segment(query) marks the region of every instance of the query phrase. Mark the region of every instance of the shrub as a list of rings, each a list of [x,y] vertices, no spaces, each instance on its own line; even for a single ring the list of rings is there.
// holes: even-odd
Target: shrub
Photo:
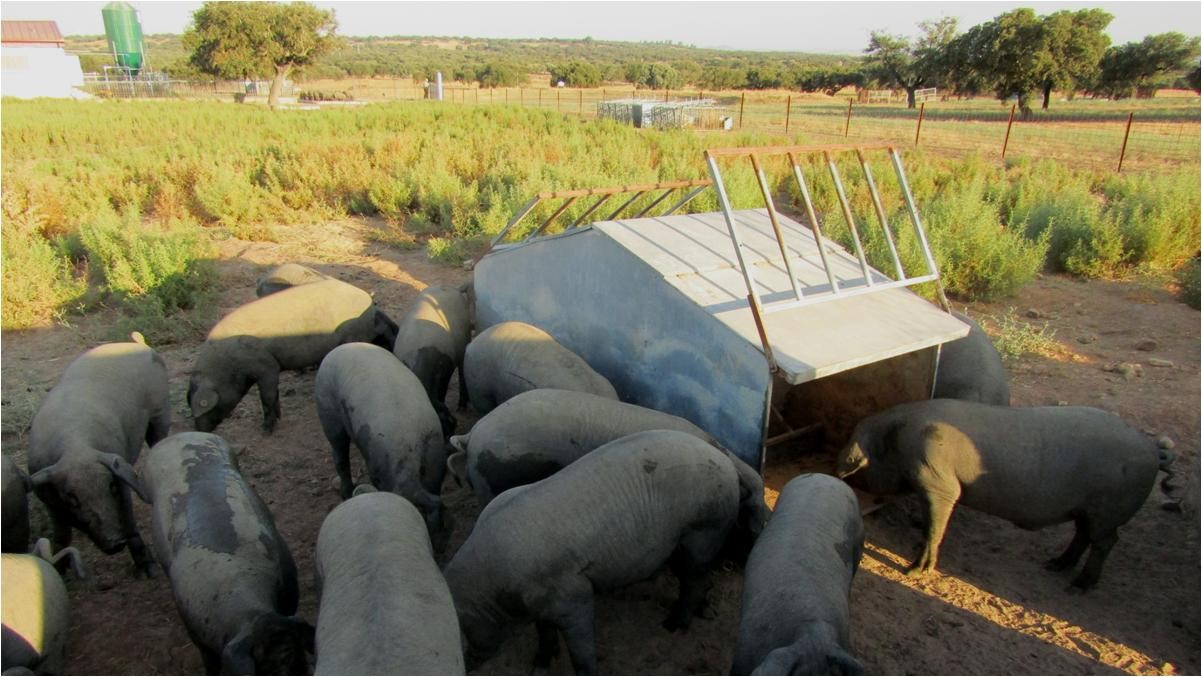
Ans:
[[[193,327],[185,321],[182,327],[174,326],[174,319],[184,311],[190,311],[201,305],[217,279],[207,243],[194,224],[172,224],[162,228],[142,223],[137,213],[130,211],[122,219],[112,215],[97,220],[81,229],[80,236],[93,271],[98,277],[103,289],[118,299],[134,319],[135,328],[156,342],[169,342],[189,333]]]
[[[72,301],[80,297],[86,290],[86,283],[75,278],[69,259],[61,255],[53,244],[37,233],[36,223],[32,224],[7,219],[0,233],[0,264],[3,270],[3,310],[2,327],[7,330],[27,328],[48,323],[53,318],[63,312]]]
[[[1200,269],[1199,258],[1195,256],[1179,269],[1176,274],[1176,280],[1180,287],[1179,296],[1183,302],[1196,310],[1200,309],[1201,300],[1200,295],[1200,277],[1202,273]]]
[[[1027,354],[1034,354],[1046,356],[1053,356],[1063,353],[1063,348],[1055,338],[1055,329],[1050,329],[1046,321],[1038,328],[1016,317],[1014,308],[1009,308],[1001,317],[993,318],[997,325],[997,333],[993,340],[995,346],[1000,354],[1006,358],[1015,359]]]

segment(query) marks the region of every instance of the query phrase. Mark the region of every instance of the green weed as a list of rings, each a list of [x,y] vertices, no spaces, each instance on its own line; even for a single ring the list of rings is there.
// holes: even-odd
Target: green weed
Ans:
[[[1055,340],[1055,330],[1050,328],[1046,321],[1038,328],[1016,316],[1012,306],[1002,316],[992,318],[997,327],[997,332],[993,339],[994,345],[1002,356],[1011,359],[1016,359],[1027,354],[1050,356],[1063,352],[1059,342]]]

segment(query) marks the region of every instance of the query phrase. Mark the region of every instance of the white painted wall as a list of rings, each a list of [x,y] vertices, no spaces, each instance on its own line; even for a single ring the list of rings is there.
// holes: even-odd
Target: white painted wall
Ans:
[[[63,98],[86,98],[86,94],[74,88],[83,86],[83,76],[78,57],[65,53],[61,48],[5,45],[0,48],[0,96],[9,96],[21,98],[48,97]]]

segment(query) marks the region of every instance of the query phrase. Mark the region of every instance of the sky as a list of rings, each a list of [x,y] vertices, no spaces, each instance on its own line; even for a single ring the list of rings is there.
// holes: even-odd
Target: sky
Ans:
[[[882,30],[895,35],[917,36],[917,22],[956,16],[961,32],[1017,7],[1030,7],[1042,15],[1065,9],[1101,8],[1115,16],[1107,32],[1115,45],[1141,40],[1148,35],[1172,31],[1198,37],[1202,31],[1202,3],[1197,0],[1102,2],[913,1],[885,2],[877,0],[738,2],[725,1],[621,2],[492,2],[464,1],[412,2],[350,0],[312,3],[335,12],[339,33],[346,36],[401,35],[531,38],[545,37],[629,41],[672,41],[700,47],[751,50],[776,50],[839,54],[861,54],[872,31]],[[107,2],[33,2],[0,1],[0,19],[53,19],[65,35],[104,34],[100,10]],[[139,12],[144,33],[183,33],[201,2],[134,0],[130,2]]]

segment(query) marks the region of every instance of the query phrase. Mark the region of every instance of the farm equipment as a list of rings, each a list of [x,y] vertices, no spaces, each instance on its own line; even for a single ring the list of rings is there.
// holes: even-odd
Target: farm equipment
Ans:
[[[767,449],[821,426],[837,438],[864,414],[897,402],[930,396],[940,344],[965,336],[969,328],[948,313],[935,263],[897,151],[887,146],[787,147],[708,149],[709,180],[542,193],[523,206],[474,266],[478,329],[506,320],[520,320],[543,328],[611,381],[623,400],[675,414],[698,424],[753,467],[762,467]],[[857,156],[891,255],[893,277],[869,266],[834,157],[848,152]],[[896,174],[926,270],[913,275],[906,272],[867,159],[873,151],[883,151]],[[855,245],[851,253],[824,235],[811,194],[811,181],[797,159],[820,153]],[[783,157],[801,191],[805,224],[776,209],[761,158]],[[731,158],[750,160],[763,200],[763,208],[735,209],[728,198],[720,163]],[[540,203],[563,203],[520,240],[507,241]],[[697,194],[715,190],[720,212],[678,214]],[[908,287],[933,282],[943,309],[933,306]],[[569,207],[583,199],[589,208],[568,223],[560,223]],[[588,222],[611,198],[628,196],[602,219]],[[650,204],[629,215],[630,206],[649,194]]]

